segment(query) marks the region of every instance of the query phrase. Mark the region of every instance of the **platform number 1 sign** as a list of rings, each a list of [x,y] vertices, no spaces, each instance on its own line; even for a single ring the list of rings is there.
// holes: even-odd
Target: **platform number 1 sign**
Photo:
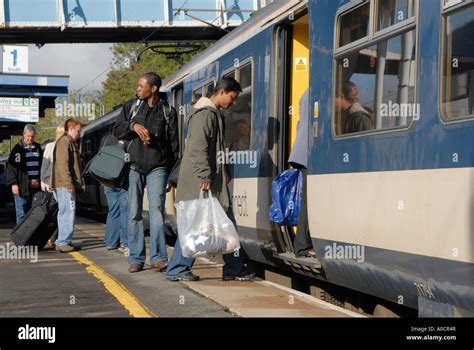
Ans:
[[[3,53],[2,57],[3,61],[3,73],[28,73],[28,46],[21,46],[3,45]]]
[[[17,67],[17,63],[18,63],[17,59],[18,55],[18,49],[15,48],[11,53],[13,56],[13,67]]]

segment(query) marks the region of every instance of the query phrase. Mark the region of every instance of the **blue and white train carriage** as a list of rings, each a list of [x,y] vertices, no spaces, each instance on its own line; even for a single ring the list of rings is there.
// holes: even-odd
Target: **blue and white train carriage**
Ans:
[[[165,80],[163,88],[169,93],[175,106],[182,111],[180,123],[182,140],[186,132],[185,118],[191,102],[211,91],[216,80],[223,76],[234,76],[244,88],[240,98],[226,118],[226,138],[229,151],[241,155],[256,155],[256,163],[231,164],[233,174],[232,189],[234,209],[243,246],[251,260],[328,282],[418,310],[420,315],[474,315],[474,46],[470,44],[474,30],[474,3],[470,1],[444,0],[313,0],[309,1],[278,1],[253,16],[251,20],[225,37],[180,70]],[[309,141],[307,192],[309,225],[312,239],[320,265],[293,258],[290,229],[276,227],[268,219],[272,179],[288,166],[286,161],[296,136],[296,125],[300,117],[298,103],[307,88],[310,92],[310,115],[300,116],[309,119],[310,127],[305,135]],[[374,127],[362,130],[348,130],[346,123],[347,114],[335,106],[348,81],[358,88],[358,101],[369,114]]]

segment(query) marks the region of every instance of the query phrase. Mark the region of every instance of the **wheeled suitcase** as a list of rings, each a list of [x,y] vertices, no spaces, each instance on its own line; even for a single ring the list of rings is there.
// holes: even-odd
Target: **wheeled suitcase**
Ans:
[[[52,193],[43,192],[39,192],[34,195],[32,203],[32,207],[28,212],[22,222],[15,226],[10,236],[16,246],[37,246],[39,250],[43,249],[49,239],[57,229],[57,223],[58,205]]]

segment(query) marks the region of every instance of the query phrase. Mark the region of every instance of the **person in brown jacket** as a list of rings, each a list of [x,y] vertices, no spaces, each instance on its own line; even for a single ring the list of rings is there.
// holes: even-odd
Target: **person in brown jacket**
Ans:
[[[76,193],[84,191],[84,183],[81,174],[79,158],[80,160],[80,155],[78,147],[76,143],[80,136],[82,125],[78,120],[70,118],[65,123],[65,134],[56,143],[54,151],[53,166],[51,186],[54,191],[54,196],[59,205],[58,222],[58,238],[56,242],[56,249],[62,253],[67,253],[81,249],[71,244],[74,228],[76,200]]]

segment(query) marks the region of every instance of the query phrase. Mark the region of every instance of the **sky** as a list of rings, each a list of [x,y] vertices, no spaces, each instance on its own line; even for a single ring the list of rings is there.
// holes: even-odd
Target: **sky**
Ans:
[[[102,82],[106,79],[107,73],[105,70],[110,67],[112,56],[111,48],[113,44],[46,44],[40,49],[34,45],[29,45],[29,74],[70,75],[70,90],[74,89],[78,89],[91,82],[95,78],[100,75],[95,81],[85,87],[82,92],[102,89]]]

